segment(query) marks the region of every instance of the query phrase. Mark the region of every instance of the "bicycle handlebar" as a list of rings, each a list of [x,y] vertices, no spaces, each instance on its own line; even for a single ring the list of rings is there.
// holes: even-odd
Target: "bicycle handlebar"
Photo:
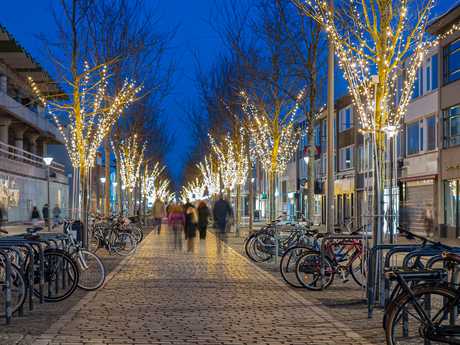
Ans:
[[[401,235],[405,237],[409,240],[413,240],[415,238],[419,239],[425,242],[426,243],[430,243],[436,246],[443,248],[447,250],[453,250],[453,248],[449,246],[442,244],[439,240],[439,242],[432,241],[425,237],[417,235],[403,228],[397,226],[397,230],[399,230],[400,234]]]

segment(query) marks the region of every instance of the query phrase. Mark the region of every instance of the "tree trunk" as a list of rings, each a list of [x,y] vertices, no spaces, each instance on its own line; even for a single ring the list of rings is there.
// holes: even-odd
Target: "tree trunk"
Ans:
[[[133,216],[135,217],[137,216],[138,204],[137,206],[138,196],[138,181],[137,179],[134,187],[133,204]]]
[[[86,168],[82,168],[80,171],[81,193],[81,212],[84,226],[83,229],[82,238],[84,248],[88,248],[88,216],[87,212],[88,204],[88,177]]]
[[[308,187],[307,196],[307,219],[313,222],[314,216],[314,194],[315,172],[314,166],[315,162],[314,155],[314,125],[309,124],[308,129],[307,135],[308,147],[308,155],[309,159],[308,163],[307,178]],[[335,138],[328,138],[328,144],[333,144]]]
[[[249,166],[248,171],[249,193],[249,201],[248,199],[249,205],[249,232],[248,236],[250,234],[253,228],[254,212],[254,194],[253,190],[252,173],[252,168],[250,150],[249,136],[247,135],[245,139],[246,139],[246,154],[248,158]]]
[[[242,211],[241,206],[241,186],[239,185],[236,186],[237,192],[236,199],[237,205],[236,224],[237,233],[238,235],[240,234],[241,212]]]
[[[105,140],[105,174],[106,182],[104,187],[105,189],[105,194],[104,211],[105,215],[109,215],[111,213],[110,210],[110,201],[111,197],[110,192],[111,183],[110,176],[110,150],[109,139],[108,134]]]
[[[268,174],[270,175],[269,176],[270,182],[269,180],[270,185],[269,192],[270,193],[269,200],[269,221],[275,219],[276,219],[276,202],[275,198],[276,188],[276,172],[272,172]]]
[[[131,208],[131,189],[128,185],[125,190],[127,191],[127,215],[128,217],[131,216],[132,213]]]

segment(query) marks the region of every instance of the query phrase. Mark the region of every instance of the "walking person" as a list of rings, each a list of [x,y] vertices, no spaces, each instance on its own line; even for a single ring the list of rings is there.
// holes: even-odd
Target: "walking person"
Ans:
[[[426,235],[428,238],[430,235],[431,230],[432,232],[434,217],[434,212],[433,208],[430,204],[426,204],[425,207],[423,214],[423,221],[425,229]]]
[[[216,202],[214,210],[214,216],[216,217],[218,226],[218,237],[217,250],[220,254],[222,247],[222,243],[227,243],[226,233],[227,213],[230,217],[233,216],[233,212],[229,203],[225,200],[223,196],[220,196],[219,202]],[[225,251],[227,248],[225,245],[224,247]]]
[[[178,205],[173,205],[169,204],[171,205],[170,209],[170,213],[168,215],[168,225],[173,228],[174,238],[174,249],[182,250],[182,229],[185,228],[185,215],[182,206]]]
[[[58,204],[55,204],[55,206],[52,211],[54,219],[54,225],[58,224],[59,223],[59,219],[61,212],[60,208],[59,208]]]
[[[200,236],[200,240],[205,240],[206,238],[206,234],[208,222],[209,213],[209,209],[206,202],[203,199],[199,204],[197,209],[198,213],[198,223]]]
[[[45,204],[42,209],[42,212],[45,223],[45,226],[48,227],[49,219],[49,208],[48,204]]]
[[[38,207],[34,205],[31,218],[33,227],[38,227],[39,223],[39,217],[40,219]]]
[[[155,220],[158,227],[157,231],[159,235],[161,230],[162,219],[165,215],[165,203],[158,197],[157,197],[152,208],[152,216]],[[155,221],[154,224],[155,226]]]
[[[186,198],[186,204],[183,205],[183,211],[185,215],[190,207],[195,208],[195,206],[191,203],[189,198]],[[185,239],[187,239],[187,226],[188,228],[187,217],[186,219],[186,226],[184,227]]]
[[[186,222],[187,244],[187,251],[189,252],[193,252],[194,250],[194,239],[196,236],[196,231],[198,224],[198,215],[197,210],[193,207],[189,207],[186,212],[185,216]]]

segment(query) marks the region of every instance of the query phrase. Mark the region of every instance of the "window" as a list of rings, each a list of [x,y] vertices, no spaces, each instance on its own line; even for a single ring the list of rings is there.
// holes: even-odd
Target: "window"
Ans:
[[[323,154],[323,174],[326,175],[327,171],[327,154]]]
[[[353,106],[350,106],[341,110],[339,113],[339,132],[341,132],[350,128],[354,126],[353,119],[354,119],[353,112]]]
[[[437,142],[436,119],[436,115],[432,115],[434,116],[427,117],[426,122],[427,130],[427,151],[435,150],[437,146]]]
[[[423,119],[418,121],[417,121],[407,125],[407,154],[410,155],[417,154],[423,151]]]
[[[339,156],[340,170],[344,170],[353,168],[354,167],[353,156],[353,149],[354,145],[351,145],[351,146],[344,148],[339,151]]]
[[[360,146],[358,149],[358,172],[360,173],[365,172],[369,170],[372,170],[373,164],[373,157],[372,144],[368,144],[367,147],[368,151],[367,156],[365,150],[365,146]]]
[[[444,146],[445,148],[458,145],[460,144],[460,105],[444,110]]]
[[[316,126],[315,128],[314,135],[314,145],[316,146],[320,146],[320,126]]]
[[[456,226],[457,210],[457,188],[458,180],[453,180],[451,181],[445,181],[445,207],[444,205],[445,211],[445,226]]]
[[[419,68],[416,73],[416,78],[414,81],[412,97],[411,99],[417,98],[433,90],[437,89],[438,85],[438,55],[434,54],[424,60]],[[397,86],[399,92],[402,87],[404,81],[399,82],[399,78],[398,76]],[[399,103],[400,95],[398,101]]]
[[[318,179],[321,175],[321,160],[319,159],[317,160],[315,160],[315,179]]]
[[[325,119],[323,125],[324,130],[323,131],[324,135],[323,136],[323,141],[327,141],[327,119]]]
[[[444,62],[443,69],[444,81],[444,85],[454,81],[460,79],[460,38],[447,46],[443,50],[443,54]]]

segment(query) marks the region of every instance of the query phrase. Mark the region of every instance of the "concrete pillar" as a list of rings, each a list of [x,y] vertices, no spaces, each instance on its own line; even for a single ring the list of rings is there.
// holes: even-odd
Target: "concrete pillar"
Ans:
[[[0,91],[4,93],[5,94],[7,94],[7,76],[3,75],[0,75]]]
[[[23,124],[19,124],[17,125],[12,125],[11,127],[14,132],[15,136],[14,145],[15,147],[22,150],[23,148],[23,135],[27,128],[27,126]],[[20,151],[16,152],[20,155],[23,155],[22,151]]]
[[[0,141],[7,145],[8,143],[8,131],[9,127],[12,122],[12,118],[11,118],[4,116],[0,117]]]
[[[37,154],[37,150],[36,148],[37,146],[36,141],[40,134],[38,133],[27,133],[28,142],[29,148],[29,152],[35,155]]]

